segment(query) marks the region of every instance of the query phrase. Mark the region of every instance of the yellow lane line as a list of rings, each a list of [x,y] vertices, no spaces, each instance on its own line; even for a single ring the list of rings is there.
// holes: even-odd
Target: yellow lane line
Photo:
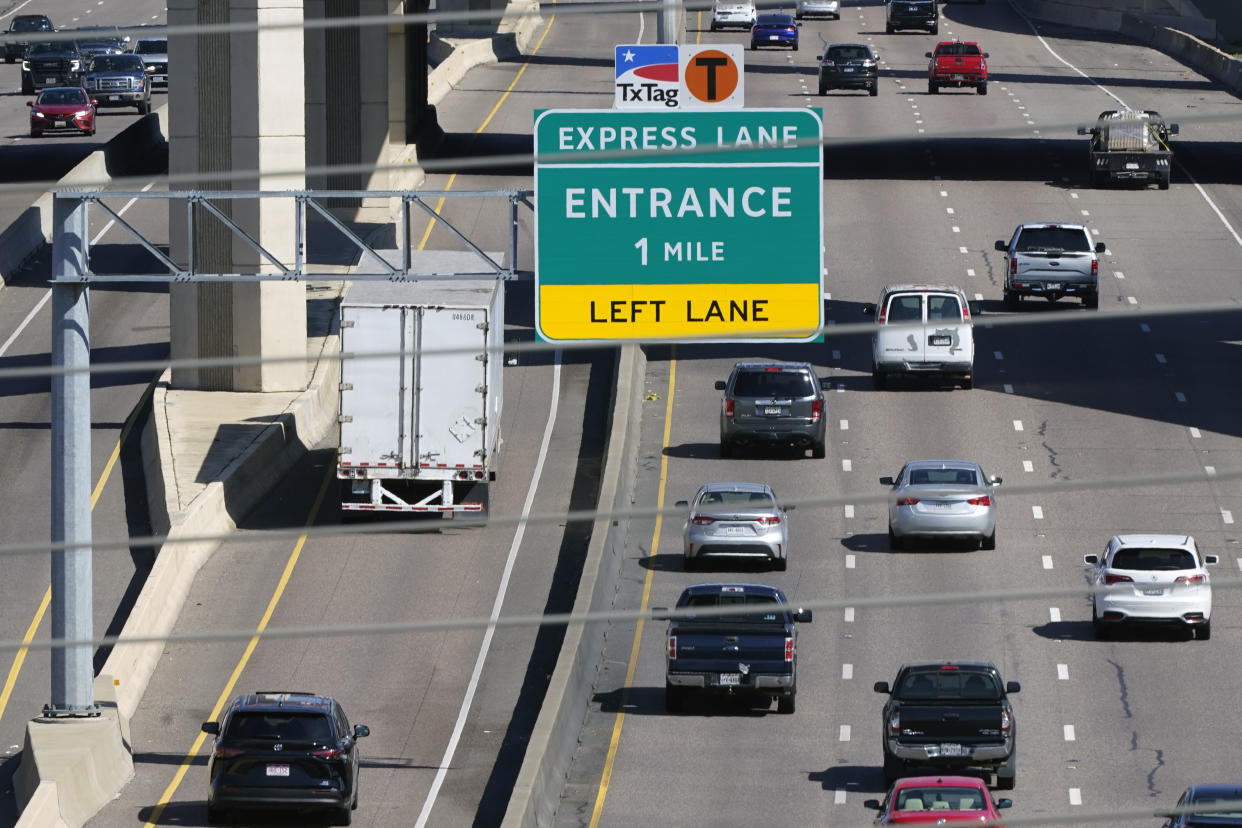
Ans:
[[[2,719],[12,695],[16,682],[28,653],[27,645],[32,641],[50,605],[53,590],[49,584],[22,640],[23,645],[17,651],[0,694],[0,719]],[[131,412],[123,426],[117,441],[92,493],[90,507],[92,513],[120,456],[121,447],[127,439],[137,418],[137,413],[141,411],[150,397],[159,378],[158,373],[148,385],[138,404]]]
[[[232,696],[234,689],[259,642],[261,635],[266,629],[287,586],[308,536],[302,533],[296,542],[254,635],[250,640],[215,703],[208,717],[209,722],[218,720],[222,709]],[[144,828],[159,824],[164,810],[179,787],[205,740],[207,734],[200,732],[155,806]],[[309,527],[314,524],[327,492],[331,481],[335,479],[335,469],[330,467],[327,471],[304,526]]]
[[[524,62],[518,72],[474,134],[477,135],[483,132],[517,84],[530,64]],[[551,15],[542,34],[530,54],[531,57],[537,54],[550,30],[555,19],[555,15]],[[428,222],[426,229],[418,245],[417,250],[423,250],[428,241],[429,237],[436,222],[436,217],[431,217]],[[434,209],[434,214],[439,215],[446,201],[446,197],[442,196],[438,201]],[[452,173],[449,178],[444,189],[451,190],[458,173]]]
[[[641,614],[637,621],[620,702],[590,823],[590,828],[596,828],[600,820],[614,765],[629,695],[635,672],[644,625]],[[649,558],[657,555],[661,530],[667,478],[668,462],[667,448],[670,440],[675,385],[676,361],[670,357],[670,364],[665,421],[662,442],[662,457],[657,496],[657,510]],[[649,567],[646,574],[639,611],[645,611],[648,604],[655,567]]]

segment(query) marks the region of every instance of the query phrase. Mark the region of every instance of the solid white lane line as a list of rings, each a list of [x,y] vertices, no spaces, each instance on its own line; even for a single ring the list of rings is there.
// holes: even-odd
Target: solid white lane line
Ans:
[[[1051,607],[1049,610],[1050,621],[1054,623],[1059,623],[1061,620],[1061,615],[1059,609],[1055,607]]]
[[[510,579],[523,538],[547,456],[559,406],[559,399],[562,352],[558,350],[554,352],[551,400],[543,437],[519,521],[507,557],[489,618],[493,621],[500,616]],[[476,693],[495,630],[495,624],[490,622],[485,631],[452,733],[416,822],[416,828],[426,826],[437,796],[450,767]]]
[[[7,17],[14,14],[33,1],[31,0],[24,0],[24,1],[7,12],[0,14],[0,19]]]
[[[1042,565],[1043,569],[1048,570],[1053,569],[1053,560],[1051,555],[1042,555]]]
[[[842,680],[852,680],[853,676],[853,665],[849,663],[842,664]]]
[[[1074,725],[1064,725],[1064,739],[1067,741],[1075,741],[1076,739]]]
[[[1059,680],[1068,680],[1069,678],[1068,665],[1064,664],[1057,664],[1057,674]]]

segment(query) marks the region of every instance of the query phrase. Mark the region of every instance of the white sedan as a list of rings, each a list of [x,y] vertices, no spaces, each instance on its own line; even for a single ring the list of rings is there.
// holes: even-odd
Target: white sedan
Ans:
[[[1083,560],[1094,567],[1092,575],[1093,626],[1097,638],[1105,638],[1109,629],[1131,623],[1151,623],[1189,627],[1200,641],[1209,639],[1211,632],[1212,594],[1209,575],[1205,566],[1218,564],[1218,555],[1201,555],[1193,537],[1185,535],[1127,534],[1111,537],[1103,555],[1087,554]]]

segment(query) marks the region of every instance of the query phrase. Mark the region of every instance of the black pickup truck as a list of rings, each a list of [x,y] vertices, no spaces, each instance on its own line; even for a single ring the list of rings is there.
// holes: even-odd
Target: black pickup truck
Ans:
[[[890,688],[889,682],[875,682],[874,690],[889,696],[882,715],[884,773],[887,784],[908,773],[906,768],[931,766],[939,770],[979,768],[995,772],[997,788],[1013,789],[1016,777],[1016,725],[1008,694],[1020,692],[1019,682],[1002,682],[996,666],[983,662],[935,662],[903,665]]]
[[[654,619],[669,619],[666,642],[666,711],[682,712],[689,692],[735,695],[758,693],[777,700],[779,713],[795,713],[796,686],[797,634],[795,623],[811,623],[812,611],[790,607],[783,593],[775,587],[755,584],[711,583],[686,587],[676,605],[677,614],[670,616],[668,608],[653,607]],[[694,613],[696,609],[708,610],[709,614]],[[718,611],[735,607],[737,612]]]

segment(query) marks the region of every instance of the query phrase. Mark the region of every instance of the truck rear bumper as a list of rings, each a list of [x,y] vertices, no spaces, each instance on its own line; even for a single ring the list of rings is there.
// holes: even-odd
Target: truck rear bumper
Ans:
[[[956,752],[942,744],[918,745],[904,745],[891,738],[886,740],[889,754],[904,761],[918,764],[967,766],[1001,764],[1009,757],[1013,749],[1012,743],[983,745],[959,745],[960,752]]]
[[[876,364],[877,370],[886,373],[937,374],[971,374],[973,370],[973,362],[919,362],[897,361],[881,361]]]
[[[794,688],[794,676],[790,674],[775,675],[769,674],[760,674],[743,676],[740,685],[722,684],[721,673],[666,673],[666,683],[671,686],[692,688],[712,692],[720,692],[725,693],[755,691],[788,691]]]

